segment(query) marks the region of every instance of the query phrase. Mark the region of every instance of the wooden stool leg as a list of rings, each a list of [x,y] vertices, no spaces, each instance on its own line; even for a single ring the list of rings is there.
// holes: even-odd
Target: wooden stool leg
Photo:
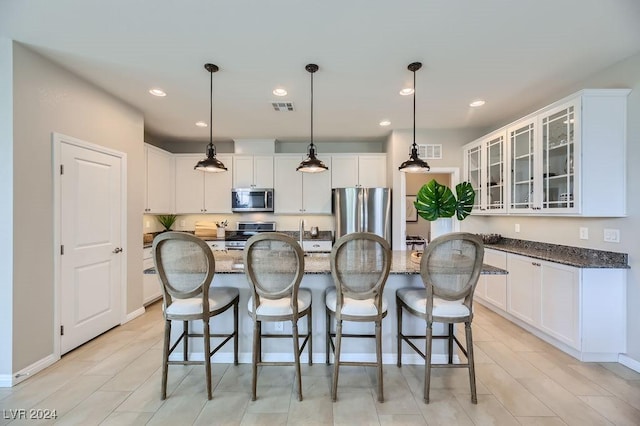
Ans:
[[[376,349],[377,372],[378,392],[378,398],[379,402],[384,402],[383,387],[383,379],[382,356],[382,350],[381,327],[381,321],[376,321],[375,327]]]
[[[260,329],[260,321],[256,320],[254,324],[253,343],[252,366],[252,395],[251,397],[252,401],[256,401],[257,381],[257,368],[259,360],[259,353],[260,349],[259,345],[260,335],[259,337]]]
[[[211,367],[211,360],[210,335],[210,331],[209,318],[203,319],[204,352],[204,356],[205,372],[207,388],[207,393],[208,401],[212,399]]]
[[[402,362],[401,357],[402,359],[402,307],[400,299],[396,297],[396,302],[397,324],[397,367],[401,367]]]
[[[303,401],[302,392],[301,372],[300,359],[299,340],[297,320],[296,322],[295,318],[292,322],[293,349],[294,351],[295,373],[297,386],[298,400]]]
[[[308,365],[311,366],[313,365],[313,344],[312,319],[313,319],[311,306],[309,309],[309,313],[307,315],[307,323],[308,345]]]
[[[429,403],[430,383],[431,367],[432,345],[432,323],[427,320],[426,335],[426,339],[425,362],[425,369],[424,392],[424,399],[425,403]]]
[[[238,302],[237,299],[233,306],[234,324],[234,365],[238,366],[238,356],[239,326],[239,313]]]
[[[468,360],[469,376],[470,382],[471,400],[473,404],[477,404],[476,382],[475,377],[474,355],[473,350],[473,341],[472,336],[471,325],[470,321],[465,323],[466,347]]]
[[[330,313],[328,309],[325,309],[326,315],[326,336],[325,340],[326,346],[326,364],[329,365],[330,363],[330,354],[331,346],[330,348],[331,334],[331,320]]]
[[[332,400],[334,403],[337,399],[337,389],[339,372],[340,356],[341,345],[342,329],[342,320],[337,320],[336,325],[336,339],[335,343],[334,364],[334,370],[332,388]]]
[[[448,362],[449,364],[453,364],[453,341],[454,325],[455,324],[452,323],[448,324]]]
[[[167,384],[168,374],[168,365],[169,351],[171,344],[170,340],[171,328],[171,320],[165,320],[165,331],[164,336],[163,355],[162,376],[161,395],[161,399],[164,400],[166,399]]]
[[[183,337],[184,335],[183,342],[183,357],[184,361],[188,361],[188,353],[189,335],[188,337],[189,331],[189,321],[183,321]]]

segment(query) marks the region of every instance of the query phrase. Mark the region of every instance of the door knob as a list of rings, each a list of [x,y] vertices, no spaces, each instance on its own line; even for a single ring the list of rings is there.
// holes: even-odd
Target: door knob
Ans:
[[[123,250],[122,248],[118,247],[114,249],[113,252],[114,253],[116,254],[122,252]]]

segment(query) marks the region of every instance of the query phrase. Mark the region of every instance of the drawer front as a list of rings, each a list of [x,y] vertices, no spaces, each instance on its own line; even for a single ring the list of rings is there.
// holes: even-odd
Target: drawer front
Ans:
[[[225,242],[223,241],[207,241],[207,243],[210,247],[212,251],[216,251],[225,250]]]
[[[152,248],[150,247],[146,248],[143,248],[143,260],[148,259],[152,259],[153,257],[152,252]]]
[[[330,252],[332,248],[332,241],[316,241],[310,240],[312,241],[303,241],[303,250],[307,252]]]

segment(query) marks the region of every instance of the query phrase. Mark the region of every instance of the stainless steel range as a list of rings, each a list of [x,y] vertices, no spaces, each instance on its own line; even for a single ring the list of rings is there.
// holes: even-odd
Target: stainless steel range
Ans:
[[[255,234],[263,232],[276,232],[276,222],[264,222],[242,221],[237,222],[237,227],[236,231],[227,232],[225,236],[225,248],[228,250],[243,250],[248,239]]]

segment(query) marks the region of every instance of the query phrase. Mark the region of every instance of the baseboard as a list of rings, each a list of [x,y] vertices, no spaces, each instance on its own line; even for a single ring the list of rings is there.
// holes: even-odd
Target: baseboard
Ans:
[[[640,373],[640,361],[634,359],[624,354],[620,354],[618,360],[619,363],[635,371]]]
[[[59,360],[59,357],[52,354],[44,358],[11,375],[0,375],[0,388],[14,386],[34,375],[40,371],[50,366]]]
[[[124,321],[120,324],[122,325],[144,314],[146,310],[145,311],[145,307],[142,307],[132,312],[127,314]]]

